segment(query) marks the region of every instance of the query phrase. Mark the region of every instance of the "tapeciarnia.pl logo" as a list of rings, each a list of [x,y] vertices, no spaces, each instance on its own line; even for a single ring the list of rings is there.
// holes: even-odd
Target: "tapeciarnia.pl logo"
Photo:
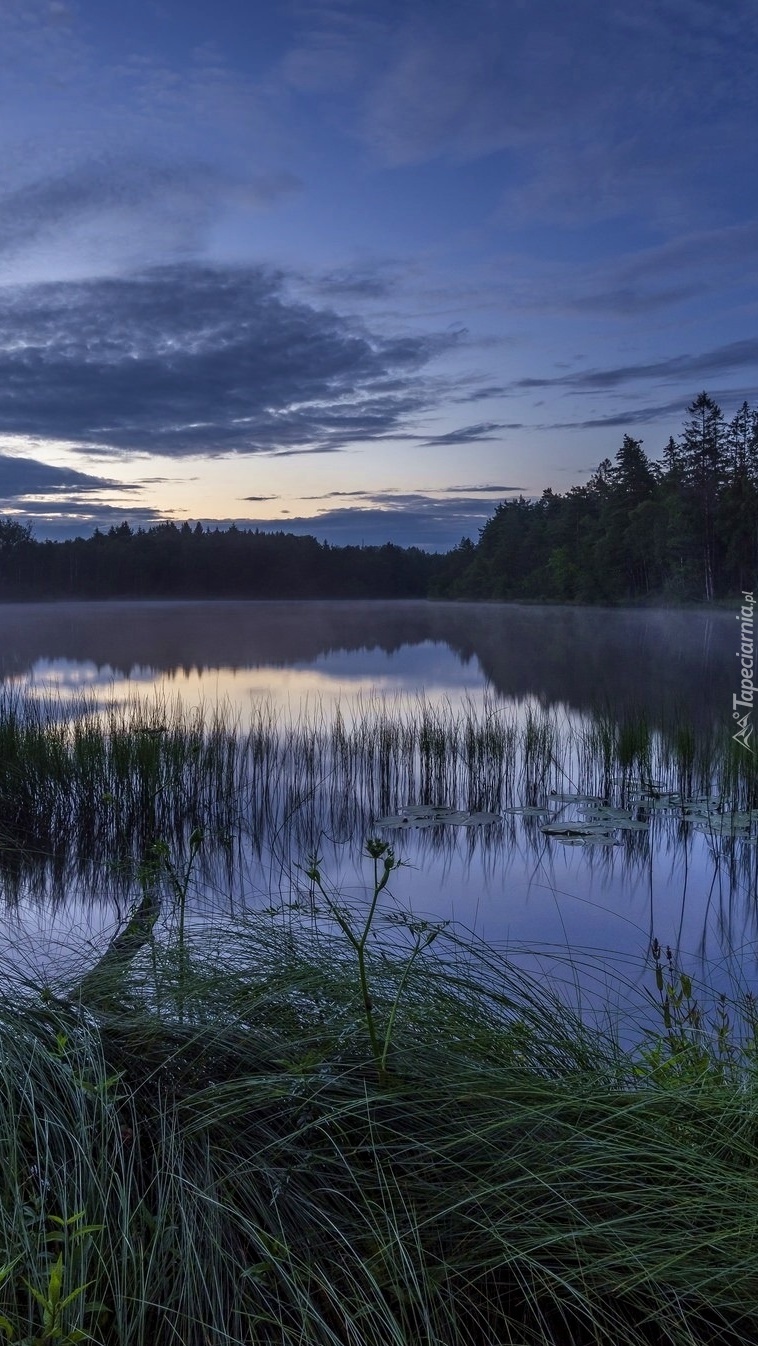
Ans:
[[[751,721],[755,689],[753,680],[754,666],[753,612],[755,599],[752,591],[741,591],[744,602],[736,618],[741,623],[740,632],[740,647],[736,655],[741,661],[741,679],[739,695],[733,695],[733,719],[738,723],[738,731],[731,737],[749,751],[754,751],[750,742],[754,727]]]

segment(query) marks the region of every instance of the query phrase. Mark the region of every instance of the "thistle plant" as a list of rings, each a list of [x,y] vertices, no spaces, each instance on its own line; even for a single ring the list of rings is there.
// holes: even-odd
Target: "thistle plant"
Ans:
[[[399,983],[391,1006],[383,1036],[377,1030],[374,1001],[370,992],[366,954],[367,943],[372,929],[380,895],[387,887],[391,874],[404,863],[396,858],[393,847],[378,838],[368,838],[365,853],[373,861],[373,892],[361,933],[356,934],[347,911],[337,903],[327,889],[321,872],[320,861],[314,857],[304,869],[305,874],[326,901],[330,913],[356,954],[360,992],[372,1055],[376,1066],[379,1084],[386,1088],[390,1082],[388,1062],[398,1005],[414,962],[423,950],[429,947],[443,927],[444,922],[431,926],[426,922],[406,922],[414,935],[414,946]]]

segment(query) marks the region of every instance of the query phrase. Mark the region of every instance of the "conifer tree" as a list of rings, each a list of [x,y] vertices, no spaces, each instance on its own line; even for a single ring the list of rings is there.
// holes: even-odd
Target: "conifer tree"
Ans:
[[[700,556],[706,601],[713,601],[716,589],[717,553],[715,528],[718,497],[725,479],[727,465],[726,440],[722,410],[707,393],[703,391],[688,408],[690,419],[685,425],[681,443],[681,453],[685,489],[692,513],[693,531]]]

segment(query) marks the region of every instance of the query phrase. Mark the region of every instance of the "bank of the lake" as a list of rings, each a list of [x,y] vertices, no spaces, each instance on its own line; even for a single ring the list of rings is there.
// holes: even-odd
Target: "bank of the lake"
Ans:
[[[758,1143],[755,1006],[748,996],[709,1007],[661,951],[650,975],[658,1027],[625,1052],[610,1033],[590,1028],[532,981],[485,949],[461,945],[452,933],[409,927],[404,953],[367,942],[358,956],[364,925],[341,909],[330,929],[304,928],[284,913],[151,942],[146,927],[125,954],[44,987],[34,982],[0,996],[0,1145],[2,1149],[0,1324],[9,1339],[39,1342],[93,1341],[105,1346],[234,1346],[308,1342],[310,1346],[487,1346],[505,1341],[547,1346],[737,1346],[758,1336]],[[389,853],[376,846],[366,880],[380,882]]]

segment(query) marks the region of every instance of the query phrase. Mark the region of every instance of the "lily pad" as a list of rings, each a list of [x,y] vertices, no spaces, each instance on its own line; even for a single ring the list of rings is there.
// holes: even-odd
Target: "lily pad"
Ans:
[[[501,815],[497,813],[482,811],[472,811],[472,812],[451,818],[448,821],[456,825],[469,826],[482,826],[502,821]]]
[[[709,817],[695,818],[691,819],[693,828],[704,833],[723,836],[731,836],[746,840],[758,840],[756,836],[751,831],[749,822],[740,822],[728,815],[713,815]]]
[[[529,817],[548,817],[553,816],[553,810],[547,806],[543,807],[529,806],[513,806],[503,810],[505,815]]]
[[[649,831],[649,820],[637,817],[635,812],[611,808],[605,808],[594,812],[588,817],[587,822],[602,824],[606,830],[610,828],[631,831]]]
[[[401,830],[413,828],[420,829],[446,825],[469,826],[478,826],[501,821],[501,814],[454,809],[446,806],[437,807],[418,805],[414,805],[396,815],[388,815],[374,820],[374,826]]]
[[[620,845],[618,839],[614,838],[602,824],[576,823],[558,823],[546,824],[540,828],[543,834],[566,845]]]
[[[578,840],[590,837],[608,835],[608,828],[606,824],[589,822],[565,822],[563,823],[549,823],[542,826],[540,830],[545,835],[562,839],[568,838]]]
[[[565,845],[586,847],[596,845],[617,846],[621,844],[619,840],[608,834],[599,833],[580,837],[572,836],[557,836],[554,839]]]

